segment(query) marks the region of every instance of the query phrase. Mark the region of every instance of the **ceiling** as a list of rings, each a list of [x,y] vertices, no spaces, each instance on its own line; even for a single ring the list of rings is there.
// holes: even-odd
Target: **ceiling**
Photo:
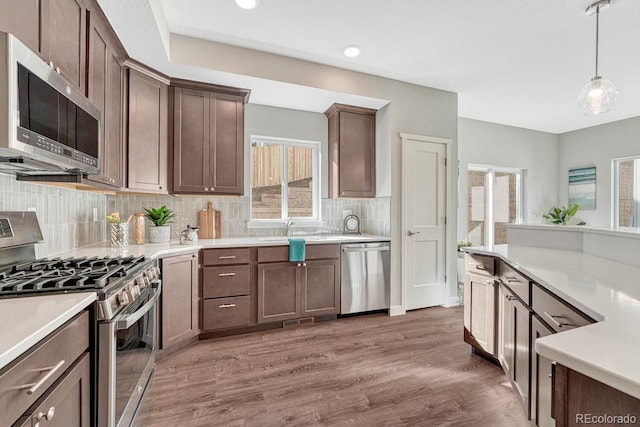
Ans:
[[[323,112],[329,100],[379,108],[387,101],[336,93],[172,64],[167,59],[168,33],[176,33],[326,64],[459,93],[459,116],[554,133],[561,133],[640,115],[640,0],[612,0],[612,6],[600,16],[600,74],[616,83],[619,94],[614,110],[597,117],[586,117],[577,109],[576,98],[581,86],[594,76],[595,34],[595,16],[587,17],[584,12],[589,0],[393,0],[262,0],[254,10],[239,9],[232,0],[100,0],[101,5],[130,54],[135,58],[174,76],[252,88],[251,102]],[[359,57],[348,59],[342,53],[343,47],[358,44],[363,52]]]

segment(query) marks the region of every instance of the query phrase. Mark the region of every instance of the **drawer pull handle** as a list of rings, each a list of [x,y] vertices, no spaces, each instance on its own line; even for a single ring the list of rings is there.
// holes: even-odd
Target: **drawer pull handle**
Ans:
[[[51,406],[49,409],[46,413],[42,412],[39,412],[36,417],[39,421],[43,419],[47,421],[51,421],[54,417],[55,415],[55,407]]]
[[[229,273],[219,273],[219,277],[223,277],[234,276],[237,274],[235,272],[231,272]]]
[[[36,383],[27,384],[19,387],[20,390],[27,389],[27,394],[31,395],[34,393],[46,382],[63,366],[65,362],[64,360],[60,360],[56,365],[44,368],[39,369],[40,372],[46,372],[46,374],[41,377]]]
[[[231,255],[227,256],[219,256],[219,259],[234,259],[237,257],[234,255]]]
[[[234,303],[230,303],[232,304],[223,304],[219,305],[219,308],[229,308],[236,307],[236,304]]]
[[[543,312],[545,316],[547,316],[550,321],[558,328],[562,328],[567,326],[576,327],[578,326],[576,325],[571,323],[558,321],[556,318],[565,319],[564,317],[559,315],[555,315],[555,316],[550,314],[545,311],[546,312]]]
[[[520,282],[520,281],[517,277],[511,276],[505,276],[505,280],[506,279],[508,283],[515,282]]]
[[[479,270],[485,270],[486,272],[486,267],[482,264],[476,264],[475,268]]]

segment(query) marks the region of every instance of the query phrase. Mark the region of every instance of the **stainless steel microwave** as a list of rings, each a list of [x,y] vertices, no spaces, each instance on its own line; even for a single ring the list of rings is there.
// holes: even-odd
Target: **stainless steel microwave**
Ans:
[[[12,35],[0,32],[0,171],[18,174],[95,174],[99,172],[100,132],[102,121],[101,111],[78,90],[72,87],[53,69]]]

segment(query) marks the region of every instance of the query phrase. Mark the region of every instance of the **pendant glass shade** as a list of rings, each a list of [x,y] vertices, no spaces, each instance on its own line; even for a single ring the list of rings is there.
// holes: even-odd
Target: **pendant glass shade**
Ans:
[[[617,91],[613,83],[609,79],[604,79],[600,76],[596,76],[583,86],[578,96],[578,105],[584,114],[590,116],[597,115],[611,110],[615,104]]]

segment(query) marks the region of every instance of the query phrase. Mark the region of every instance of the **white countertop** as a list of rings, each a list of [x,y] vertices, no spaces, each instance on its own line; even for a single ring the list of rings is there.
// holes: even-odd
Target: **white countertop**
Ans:
[[[99,256],[126,256],[130,255],[137,256],[144,255],[151,258],[157,258],[170,255],[176,255],[209,248],[224,248],[258,246],[269,246],[288,245],[288,238],[304,238],[307,244],[327,244],[390,241],[389,237],[364,234],[360,235],[325,235],[295,236],[232,237],[216,239],[199,239],[197,245],[181,245],[177,239],[167,243],[156,244],[148,243],[141,245],[130,244],[125,248],[113,248],[107,243],[77,248],[69,251],[53,255],[61,257]]]
[[[5,366],[92,303],[96,298],[96,292],[83,292],[79,293],[34,296],[28,297],[0,299],[0,356],[0,369]]]
[[[465,251],[499,257],[518,268],[522,273],[595,319],[597,323],[556,334],[536,340],[535,350],[541,355],[640,399],[640,282],[640,268],[578,252],[561,250],[509,245],[465,248]]]

